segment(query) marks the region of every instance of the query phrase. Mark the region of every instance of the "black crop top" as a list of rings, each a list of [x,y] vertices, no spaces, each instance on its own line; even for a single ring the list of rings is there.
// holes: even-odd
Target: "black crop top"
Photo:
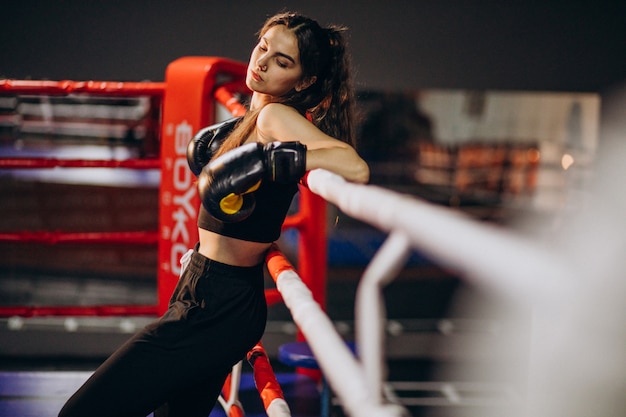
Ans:
[[[280,236],[281,228],[294,196],[298,190],[298,183],[282,184],[264,180],[254,194],[256,203],[255,208],[249,217],[239,222],[231,223],[225,223],[212,217],[201,203],[198,219],[198,227],[218,234],[243,240],[264,243],[275,242]]]

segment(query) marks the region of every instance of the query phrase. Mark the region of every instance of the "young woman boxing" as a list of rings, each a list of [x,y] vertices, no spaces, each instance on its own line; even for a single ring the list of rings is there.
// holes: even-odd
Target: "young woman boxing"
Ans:
[[[249,110],[244,117],[202,130],[190,144],[188,158],[192,170],[198,177],[198,188],[202,201],[198,222],[199,240],[171,298],[169,309],[162,317],[139,332],[100,366],[93,375],[68,401],[60,413],[62,417],[105,417],[128,416],[143,417],[155,410],[155,416],[206,417],[214,406],[223,384],[232,367],[261,339],[265,326],[267,311],[264,294],[263,272],[265,253],[280,234],[281,227],[300,180],[307,170],[322,168],[343,176],[347,181],[368,182],[369,168],[354,149],[353,95],[342,27],[322,27],[314,20],[295,13],[282,13],[268,19],[259,34],[258,43],[252,51],[245,82],[252,91]]]

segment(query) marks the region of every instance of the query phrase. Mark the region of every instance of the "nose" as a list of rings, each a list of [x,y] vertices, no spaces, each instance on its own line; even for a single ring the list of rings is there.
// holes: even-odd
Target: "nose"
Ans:
[[[259,58],[256,63],[259,70],[264,71],[268,70],[267,69],[267,64],[265,59],[261,58]]]

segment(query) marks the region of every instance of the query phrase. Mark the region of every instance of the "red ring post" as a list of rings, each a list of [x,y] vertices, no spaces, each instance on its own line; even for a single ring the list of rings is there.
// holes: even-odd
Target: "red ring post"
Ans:
[[[302,280],[311,291],[314,299],[324,311],[326,308],[327,239],[326,226],[326,200],[310,191],[307,187],[300,186],[300,203],[299,214],[304,220],[298,228],[299,232],[298,249],[299,257],[298,272]],[[302,335],[298,335],[301,340]]]
[[[230,78],[225,81],[235,81],[245,78],[246,66],[241,63],[225,59],[209,57],[183,57],[171,63],[166,70],[162,119],[161,152],[162,169],[159,195],[160,207],[159,219],[158,288],[158,310],[160,315],[166,311],[170,296],[174,289],[180,272],[179,258],[190,248],[194,246],[198,238],[196,222],[200,201],[195,187],[195,178],[188,168],[186,157],[186,150],[188,142],[199,129],[215,122],[215,109],[213,96],[219,74]]]

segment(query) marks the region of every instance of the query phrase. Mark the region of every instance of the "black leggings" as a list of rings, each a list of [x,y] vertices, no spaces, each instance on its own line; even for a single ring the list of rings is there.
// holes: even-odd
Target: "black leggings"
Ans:
[[[60,412],[59,417],[144,417],[153,411],[159,409],[158,415],[191,417],[206,417],[214,406],[225,379],[235,364],[261,339],[266,324],[267,310],[264,294],[263,264],[253,267],[235,267],[210,260],[194,251],[190,262],[178,283],[171,299],[169,309],[162,317],[135,335],[101,365],[82,387],[71,397]]]

